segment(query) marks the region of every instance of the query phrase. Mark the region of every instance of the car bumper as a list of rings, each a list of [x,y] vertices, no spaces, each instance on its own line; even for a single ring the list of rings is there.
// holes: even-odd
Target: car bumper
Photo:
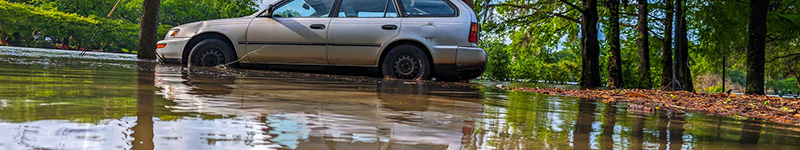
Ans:
[[[480,48],[476,47],[458,47],[454,64],[438,64],[434,65],[434,68],[436,76],[442,77],[446,80],[467,80],[476,78],[483,74],[486,69],[487,62],[487,58],[486,51]]]
[[[487,62],[487,55],[485,50],[477,47],[459,47],[456,56],[456,71],[471,70],[481,70],[481,71],[485,70]]]
[[[157,49],[156,52],[165,60],[163,61],[170,62],[178,62],[178,64],[181,60],[183,55],[183,51],[190,38],[170,38],[160,41],[158,41],[158,44],[166,44],[166,46],[162,48]]]

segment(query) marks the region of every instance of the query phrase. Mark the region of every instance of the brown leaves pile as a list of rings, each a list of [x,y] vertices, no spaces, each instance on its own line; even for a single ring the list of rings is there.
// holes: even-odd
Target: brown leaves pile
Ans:
[[[714,115],[733,116],[753,118],[758,118],[786,124],[800,124],[800,113],[796,110],[800,109],[800,100],[776,97],[753,95],[720,94],[700,93],[696,93],[681,91],[646,90],[638,89],[614,90],[573,90],[553,88],[536,88],[514,87],[505,87],[504,89],[516,91],[524,91],[555,95],[569,96],[602,100],[605,103],[614,103],[620,101],[624,101],[635,104],[643,107],[639,109],[653,111],[659,109],[669,109],[674,111],[702,112]]]

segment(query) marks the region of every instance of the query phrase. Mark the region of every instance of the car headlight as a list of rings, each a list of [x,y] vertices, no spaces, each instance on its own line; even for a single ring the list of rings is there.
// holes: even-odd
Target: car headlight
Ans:
[[[168,38],[169,37],[174,37],[181,31],[178,29],[173,29],[171,30],[167,33]]]

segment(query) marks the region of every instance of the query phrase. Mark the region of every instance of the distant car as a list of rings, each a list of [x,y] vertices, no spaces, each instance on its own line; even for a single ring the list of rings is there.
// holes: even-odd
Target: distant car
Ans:
[[[477,78],[485,71],[487,60],[486,52],[477,45],[479,28],[476,15],[467,4],[459,0],[279,0],[265,9],[246,17],[195,22],[175,27],[169,31],[164,40],[158,42],[157,53],[169,62],[176,62],[198,66],[214,66],[231,62],[241,59],[240,63],[304,65],[376,67],[387,77],[405,79],[428,79],[435,77],[444,80],[461,80]]]

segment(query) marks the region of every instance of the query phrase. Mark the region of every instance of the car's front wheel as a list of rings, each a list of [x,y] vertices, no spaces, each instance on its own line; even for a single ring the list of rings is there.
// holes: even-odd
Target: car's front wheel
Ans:
[[[430,79],[432,67],[429,59],[422,49],[416,46],[404,44],[393,47],[385,57],[382,63],[382,67],[381,69],[384,76],[388,78],[406,79],[417,80],[425,80]]]
[[[233,52],[233,48],[230,47],[230,45],[221,40],[217,39],[205,39],[195,45],[191,52],[190,52],[188,61],[190,65],[195,66],[215,66],[229,63],[236,60],[236,57]]]

